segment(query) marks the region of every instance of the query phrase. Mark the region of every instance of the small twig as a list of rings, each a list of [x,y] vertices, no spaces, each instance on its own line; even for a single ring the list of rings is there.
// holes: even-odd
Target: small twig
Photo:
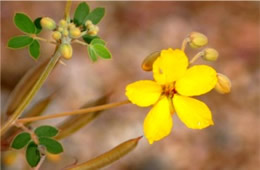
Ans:
[[[15,126],[22,129],[23,131],[28,132],[31,136],[31,137],[36,144],[40,143],[39,142],[38,139],[33,131],[25,126],[24,124],[17,122],[15,122]]]
[[[190,61],[190,64],[192,64],[198,59],[202,56],[203,56],[203,52],[201,52],[197,53]]]
[[[57,45],[56,41],[52,40],[48,40],[44,38],[35,36],[32,37],[35,39],[49,43]]]
[[[72,43],[76,43],[86,46],[88,46],[88,44],[82,41],[76,39],[72,41]]]
[[[125,101],[118,102],[107,104],[106,104],[98,106],[91,107],[83,109],[75,110],[77,111],[66,112],[54,114],[43,116],[37,116],[33,117],[23,118],[17,120],[16,123],[23,123],[36,121],[41,120],[51,119],[56,118],[67,116],[75,115],[84,114],[92,112],[96,112],[97,111],[109,109],[122,105],[130,103],[131,102],[127,100]]]
[[[182,45],[181,50],[184,51],[185,51],[185,49],[187,45],[188,41],[189,43],[189,38],[185,38],[182,43]]]
[[[41,157],[40,161],[36,167],[35,166],[34,170],[39,170],[44,161],[46,157],[45,155]]]
[[[70,14],[71,4],[72,4],[71,0],[67,0],[66,6],[65,9],[65,19],[69,24],[70,20]]]

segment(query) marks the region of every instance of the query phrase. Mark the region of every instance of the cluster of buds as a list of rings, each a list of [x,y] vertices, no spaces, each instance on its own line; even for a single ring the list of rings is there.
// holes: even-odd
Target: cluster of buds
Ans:
[[[92,21],[88,20],[85,22],[85,25],[87,29],[87,33],[92,36],[98,35],[97,34],[99,30],[99,27],[93,24]]]
[[[42,27],[46,29],[51,30],[53,31],[52,36],[54,40],[58,41],[62,39],[62,37],[68,37],[72,39],[79,38],[81,35],[81,31],[79,27],[76,27],[74,23],[69,23],[64,20],[65,19],[60,20],[59,25],[57,26],[54,20],[48,17],[43,17],[40,22]]]
[[[204,34],[196,32],[192,32],[188,37],[184,39],[184,41],[182,50],[184,51],[185,47],[187,43],[193,48],[198,48],[205,47],[208,43],[208,39]],[[196,54],[190,61],[191,64],[199,58],[201,58],[207,61],[216,61],[219,55],[218,51],[212,48],[204,48],[204,49]],[[215,87],[216,91],[222,94],[226,94],[230,92],[231,90],[231,83],[230,79],[226,76],[222,74],[218,73],[217,76],[218,81]],[[143,61],[143,62],[141,66],[144,71],[152,71],[154,61],[160,56],[160,51],[156,51],[147,56]]]

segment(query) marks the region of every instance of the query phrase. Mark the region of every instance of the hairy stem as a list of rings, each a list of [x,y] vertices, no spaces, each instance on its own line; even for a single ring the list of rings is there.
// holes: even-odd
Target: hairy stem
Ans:
[[[30,103],[47,78],[53,69],[56,64],[59,60],[60,56],[60,52],[59,47],[58,45],[57,47],[54,54],[52,58],[39,78],[31,90],[21,104],[17,108],[9,119],[3,125],[0,131],[0,136],[2,136],[13,124],[25,109]]]
[[[202,56],[203,56],[203,52],[200,52],[198,53],[191,59],[190,64],[192,64]]]
[[[51,119],[56,118],[67,116],[75,115],[84,114],[92,112],[96,112],[97,111],[109,109],[122,105],[130,103],[127,99],[126,101],[117,102],[103,105],[91,107],[83,109],[75,110],[77,111],[66,112],[54,114],[43,116],[30,117],[26,118],[19,119],[15,122],[18,123],[23,123],[36,121],[41,120]]]

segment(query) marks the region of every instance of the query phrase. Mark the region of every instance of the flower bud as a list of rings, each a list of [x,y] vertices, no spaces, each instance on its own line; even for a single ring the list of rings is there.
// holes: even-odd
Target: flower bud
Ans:
[[[47,152],[47,159],[53,162],[59,162],[61,159],[61,155],[59,154],[52,154]]]
[[[70,23],[69,25],[69,29],[74,29],[76,27],[74,23]]]
[[[95,29],[98,34],[99,31],[99,27],[97,26],[95,26]]]
[[[85,23],[85,26],[88,27],[91,25],[93,25],[92,21],[91,20],[87,20]]]
[[[226,76],[222,74],[218,73],[217,76],[218,80],[216,85],[215,88],[216,91],[222,94],[226,94],[230,92],[231,90],[231,85],[232,87],[230,79]]]
[[[189,45],[193,48],[199,48],[205,46],[208,42],[208,41],[207,37],[203,34],[196,32],[192,32],[189,37],[190,41],[189,40]]]
[[[62,44],[61,47],[61,52],[62,56],[66,59],[70,59],[72,56],[73,50],[70,44]]]
[[[219,52],[212,48],[206,48],[204,51],[203,59],[204,59],[208,61],[216,61],[217,59],[219,54],[217,53]]]
[[[93,36],[97,35],[97,31],[95,30],[90,30],[92,31],[88,31],[88,34],[92,36]]]
[[[69,33],[67,29],[64,29],[62,33],[65,37],[69,35]]]
[[[46,29],[50,30],[54,30],[56,28],[56,24],[54,20],[48,17],[43,17],[40,22],[41,26]]]
[[[81,33],[81,32],[79,28],[74,28],[70,30],[70,35],[72,38],[76,38],[80,37]]]
[[[60,19],[59,26],[65,28],[67,26],[67,22],[63,19],[61,21]]]
[[[153,64],[156,59],[160,56],[160,51],[155,51],[157,52],[154,52],[147,56],[143,61],[141,66],[144,71],[152,71],[153,67]]]
[[[54,31],[52,34],[52,38],[55,40],[60,40],[61,36],[61,33],[57,31]]]
[[[59,27],[58,26],[58,31],[62,33],[64,29],[65,28]]]

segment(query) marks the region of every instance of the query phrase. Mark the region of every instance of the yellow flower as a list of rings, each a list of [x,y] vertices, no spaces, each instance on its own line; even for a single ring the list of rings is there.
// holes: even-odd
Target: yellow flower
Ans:
[[[142,107],[153,105],[153,107],[144,120],[144,133],[150,144],[163,138],[169,135],[173,125],[172,116],[175,111],[183,123],[188,127],[194,129],[202,129],[214,124],[212,119],[211,112],[206,104],[198,100],[191,97],[192,96],[198,96],[206,93],[213,89],[216,85],[217,79],[217,73],[213,68],[206,65],[198,65],[188,68],[189,62],[187,57],[184,52],[178,49],[175,50],[171,49],[166,50],[162,50],[159,57],[155,61],[153,65],[153,76],[156,81],[148,80],[141,80],[128,85],[126,88],[126,95],[132,103]]]

